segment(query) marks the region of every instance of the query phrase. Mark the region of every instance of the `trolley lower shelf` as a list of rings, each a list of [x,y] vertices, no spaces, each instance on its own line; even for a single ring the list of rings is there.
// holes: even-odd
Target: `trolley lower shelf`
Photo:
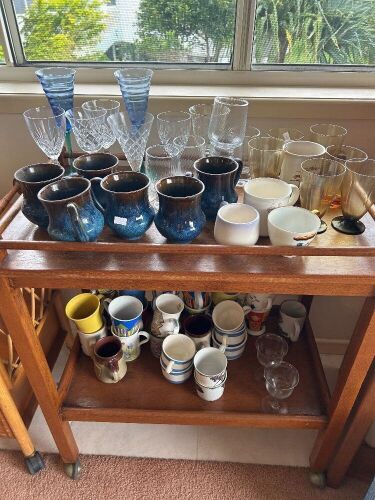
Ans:
[[[193,377],[182,385],[174,385],[165,380],[161,372],[159,360],[153,357],[147,345],[143,348],[141,356],[136,360],[128,364],[128,370],[123,380],[116,384],[105,384],[96,379],[92,360],[82,353],[77,339],[65,369],[59,388],[62,403],[61,410],[64,421],[79,421],[125,422],[252,427],[305,428],[323,428],[327,422],[326,405],[328,391],[322,367],[310,326],[308,324],[298,342],[291,344],[287,359],[297,367],[300,373],[300,383],[287,401],[289,411],[287,415],[265,414],[262,410],[262,399],[268,395],[263,383],[255,380],[254,373],[259,366],[256,356],[253,337],[248,339],[246,351],[240,359],[228,362],[228,377],[223,397],[216,402],[205,402],[196,395]]]

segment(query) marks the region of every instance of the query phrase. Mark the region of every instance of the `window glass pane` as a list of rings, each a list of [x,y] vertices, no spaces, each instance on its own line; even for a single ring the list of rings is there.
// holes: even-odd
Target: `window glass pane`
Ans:
[[[91,61],[104,62],[119,61],[136,62],[141,61],[171,63],[229,64],[232,56],[235,18],[236,0],[12,0],[21,37],[26,61]]]
[[[375,0],[257,0],[253,55],[253,63],[265,65],[269,64],[352,65],[375,65]]]

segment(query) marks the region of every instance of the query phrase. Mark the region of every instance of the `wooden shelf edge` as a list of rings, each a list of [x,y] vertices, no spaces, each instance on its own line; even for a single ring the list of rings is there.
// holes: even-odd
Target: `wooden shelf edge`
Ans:
[[[208,411],[191,411],[151,410],[108,408],[86,408],[86,409],[62,406],[61,413],[63,420],[68,421],[131,423],[165,424],[184,425],[196,425],[263,428],[289,428],[312,429],[321,429],[326,426],[328,419],[325,415],[318,416],[298,415],[288,415],[283,418],[284,416],[261,413],[214,412]]]

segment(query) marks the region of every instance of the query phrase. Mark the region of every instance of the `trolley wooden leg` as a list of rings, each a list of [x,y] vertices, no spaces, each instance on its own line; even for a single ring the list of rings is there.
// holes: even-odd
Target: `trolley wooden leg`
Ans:
[[[374,358],[375,346],[375,297],[368,297],[365,302],[354,332],[346,351],[334,392],[331,399],[329,409],[329,421],[326,428],[319,433],[310,458],[311,471],[320,472],[326,471],[333,456],[351,412]]]
[[[329,466],[327,473],[327,484],[332,487],[338,487],[343,479],[355,455],[362,443],[371,424],[375,418],[375,365],[373,362],[373,366],[360,395],[359,401],[354,410],[347,427],[345,435],[332,461]],[[373,464],[374,469],[375,471],[375,464]]]
[[[12,288],[8,280],[0,277],[0,314],[14,343],[23,365],[26,373],[51,432],[63,461],[69,464],[76,463],[78,459],[78,449],[69,424],[63,421],[59,413],[59,399],[57,389],[40,343],[37,337],[27,308],[19,289]]]

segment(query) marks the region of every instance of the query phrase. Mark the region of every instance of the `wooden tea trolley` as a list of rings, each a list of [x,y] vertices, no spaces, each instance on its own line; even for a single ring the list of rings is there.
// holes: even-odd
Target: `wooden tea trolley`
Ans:
[[[168,245],[153,225],[141,240],[132,243],[121,241],[106,228],[97,243],[67,243],[51,241],[46,233],[29,222],[20,211],[21,201],[13,190],[1,203],[9,208],[0,222],[2,260],[0,264],[0,282],[1,290],[0,313],[10,333],[60,453],[68,475],[74,478],[79,474],[78,449],[68,421],[124,422],[281,428],[318,429],[319,433],[311,454],[311,477],[314,482],[323,482],[324,474],[334,454],[354,403],[373,360],[375,351],[375,223],[368,213],[364,218],[367,229],[360,237],[342,235],[331,228],[327,217],[329,227],[326,233],[318,236],[309,247],[292,248],[272,247],[264,237],[255,247],[228,247],[215,244],[212,224],[207,224],[205,231],[190,245]],[[310,306],[313,295],[365,296],[366,300],[346,354],[334,392],[330,395],[309,320],[298,342],[291,345],[288,358],[300,371],[300,382],[288,401],[289,414],[285,415],[264,414],[260,403],[266,394],[265,388],[254,380],[253,372],[257,364],[253,340],[249,338],[245,354],[238,360],[229,362],[227,383],[224,396],[216,402],[206,402],[196,396],[191,380],[179,386],[171,385],[162,377],[158,360],[145,349],[138,360],[128,365],[128,373],[119,384],[104,384],[96,379],[91,360],[81,353],[78,339],[74,344],[60,384],[56,387],[38,338],[31,333],[34,329],[18,287],[73,288],[91,288],[163,290],[172,289],[241,292],[262,292],[303,295],[305,304]]]

